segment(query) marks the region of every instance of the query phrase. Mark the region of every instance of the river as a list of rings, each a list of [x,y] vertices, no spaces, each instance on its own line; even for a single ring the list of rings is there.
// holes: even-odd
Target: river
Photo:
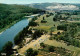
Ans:
[[[1,50],[3,46],[4,46],[6,42],[11,41],[14,43],[14,38],[22,29],[28,25],[29,21],[30,20],[25,19],[23,20],[22,20],[18,22],[9,28],[5,30],[5,31],[0,34],[0,50]]]

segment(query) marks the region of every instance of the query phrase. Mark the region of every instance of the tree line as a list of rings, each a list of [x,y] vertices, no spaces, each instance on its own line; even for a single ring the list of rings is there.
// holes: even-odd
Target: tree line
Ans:
[[[19,20],[24,19],[22,18],[26,15],[29,15],[38,13],[45,12],[44,10],[37,9],[26,6],[22,5],[10,5],[4,4],[0,4],[0,29],[1,29],[13,22],[17,20]]]
[[[72,45],[77,47],[80,47],[80,44],[79,43],[80,43],[80,40],[75,38],[77,36],[75,35],[78,32],[78,25],[75,24],[73,23],[73,24],[69,24],[69,25],[67,25],[67,31],[63,32],[62,34],[59,34],[59,35],[55,35],[54,39],[56,39],[56,40],[62,40],[67,43],[67,45]],[[73,25],[74,24],[74,25]],[[61,27],[62,28],[62,27]]]
[[[17,20],[20,20],[24,17],[22,16],[34,14],[44,12],[46,11],[38,9],[32,8],[27,6],[27,7],[23,5],[10,5],[4,4],[0,4],[0,29],[1,29],[13,22]],[[27,29],[30,27],[28,26],[26,27],[20,32],[19,33],[19,34],[15,36],[14,41],[15,44],[17,45],[21,43],[24,39],[24,36],[27,36],[28,34],[32,34],[32,31]],[[12,54],[12,50],[13,44],[11,41],[8,41],[3,47],[1,51],[0,52],[1,53],[3,52],[7,54],[7,56],[10,56]],[[33,22],[38,18],[35,18],[37,17],[33,18],[31,22],[28,24],[31,26],[33,26],[37,24],[38,23]],[[33,25],[29,24],[32,23],[33,23]],[[1,55],[2,54],[0,54],[0,55]]]

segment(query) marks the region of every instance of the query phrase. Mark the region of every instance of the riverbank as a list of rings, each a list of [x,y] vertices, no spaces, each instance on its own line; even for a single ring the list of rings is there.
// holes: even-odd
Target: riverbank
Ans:
[[[0,33],[1,35],[4,31]]]
[[[2,47],[5,45],[6,42],[8,42],[8,41],[12,41],[12,43],[14,43],[14,38],[19,32],[23,30],[23,28],[25,28],[26,26],[28,26],[30,20],[31,21],[32,20],[32,17],[30,18],[25,17],[23,20],[20,20],[20,21],[19,20],[12,23],[14,23],[7,26],[5,29],[0,33],[0,37],[1,39],[0,39],[0,43],[1,45],[0,45],[0,49],[2,49]],[[19,22],[18,21],[19,21]],[[7,38],[7,39],[6,39]],[[6,39],[6,40],[5,39]],[[5,41],[4,40],[5,40]],[[3,42],[4,41],[4,42]]]
[[[5,28],[0,29],[0,34],[13,25],[19,21],[20,20],[17,20],[12,23],[6,26],[5,27]]]
[[[0,34],[2,34],[2,32],[3,32],[10,27],[20,21],[21,20],[17,20],[15,21],[10,24],[6,26],[5,27],[5,28],[0,29]]]
[[[7,29],[21,20],[17,20],[6,26],[5,26],[5,28],[0,29],[0,34],[2,34],[2,32],[4,32]],[[23,18],[27,18],[30,21],[32,20],[32,18],[30,18],[32,16],[34,17],[35,16],[39,15],[39,14],[34,14],[29,16],[25,16]],[[21,19],[22,20],[22,19]]]
[[[0,51],[4,45],[9,41],[11,41],[14,45],[14,37],[27,26],[28,26],[29,20],[28,19],[24,19],[20,21],[15,24],[9,28],[5,30],[1,35],[0,33]],[[7,38],[7,39],[6,40],[6,38]],[[4,40],[5,40],[5,41],[4,42]]]

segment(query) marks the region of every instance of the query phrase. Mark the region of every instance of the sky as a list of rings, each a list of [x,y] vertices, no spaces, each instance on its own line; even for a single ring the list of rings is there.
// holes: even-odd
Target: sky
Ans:
[[[0,3],[11,4],[25,4],[36,3],[40,3],[51,2],[49,3],[53,2],[64,3],[80,3],[80,0],[0,0]]]

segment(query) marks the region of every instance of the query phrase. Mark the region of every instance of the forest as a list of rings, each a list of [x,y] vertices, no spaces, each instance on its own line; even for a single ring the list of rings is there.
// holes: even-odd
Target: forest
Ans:
[[[0,29],[5,28],[5,26],[6,26],[14,22],[15,21],[17,21],[23,19],[24,16],[26,15],[26,16],[39,13],[43,11],[45,10],[43,10],[37,9],[26,6],[22,5],[10,5],[4,4],[0,4]]]

